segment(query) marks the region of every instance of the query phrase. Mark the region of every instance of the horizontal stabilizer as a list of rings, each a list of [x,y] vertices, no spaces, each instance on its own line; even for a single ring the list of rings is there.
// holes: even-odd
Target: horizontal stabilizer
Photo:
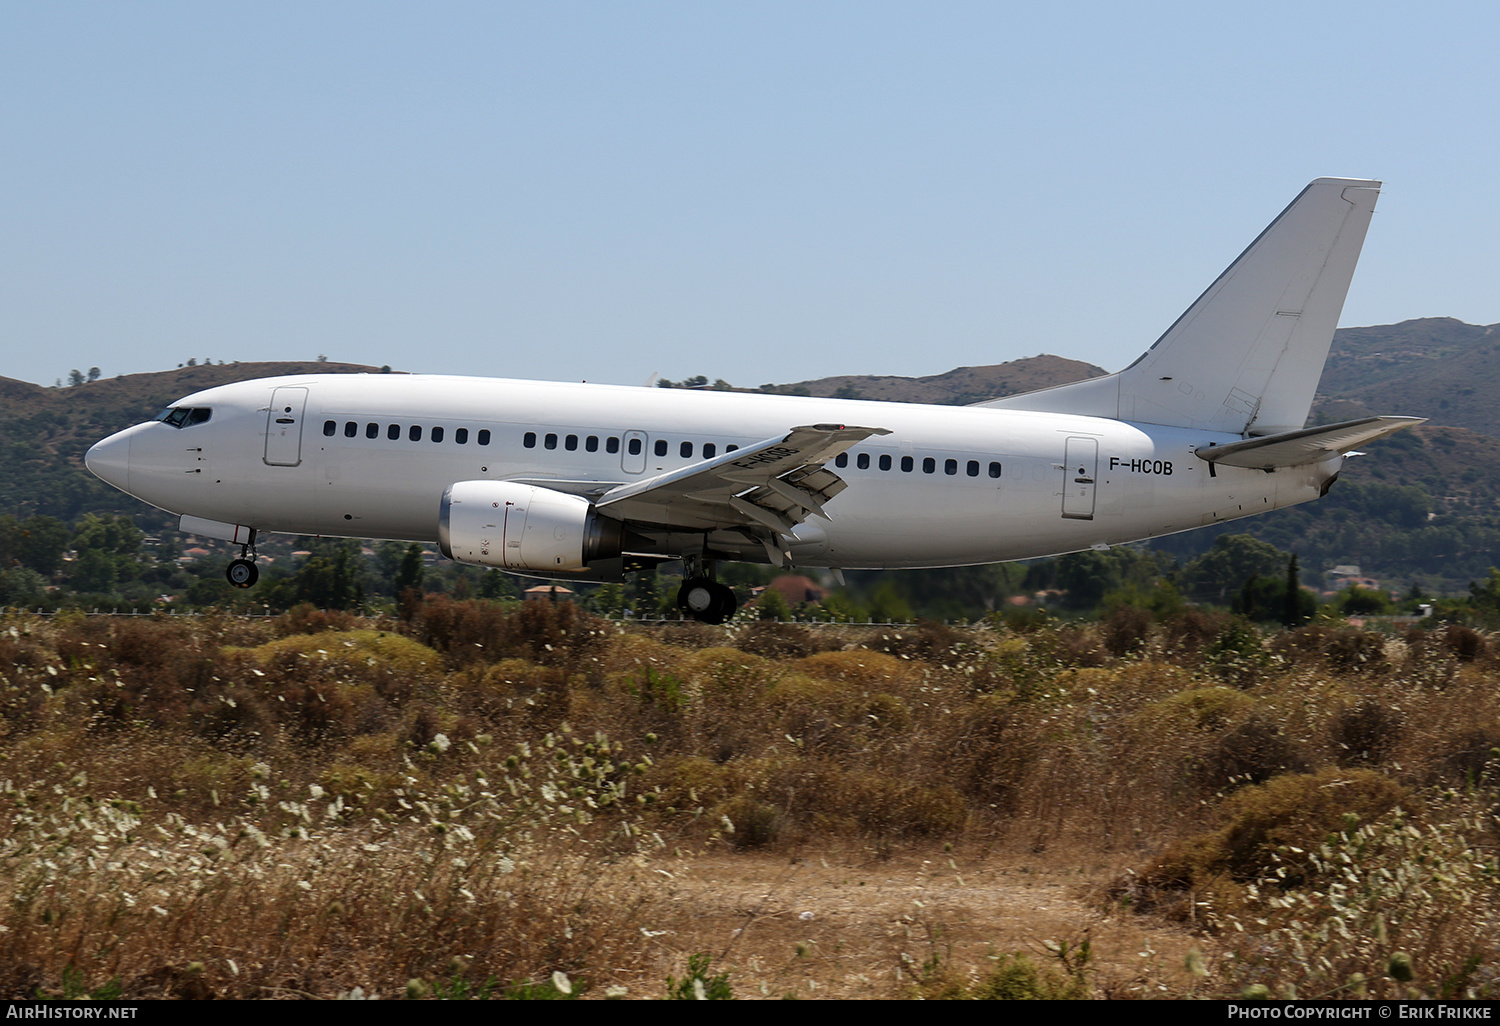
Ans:
[[[1355,420],[1327,426],[1308,428],[1222,445],[1200,447],[1195,452],[1201,458],[1212,463],[1246,468],[1268,470],[1320,462],[1334,456],[1342,455],[1362,445],[1423,422],[1425,418],[1386,416]]]

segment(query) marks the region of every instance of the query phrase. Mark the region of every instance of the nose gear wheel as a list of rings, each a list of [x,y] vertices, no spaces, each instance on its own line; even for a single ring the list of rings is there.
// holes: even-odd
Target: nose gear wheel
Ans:
[[[226,570],[226,578],[232,586],[243,589],[252,587],[258,580],[259,573],[256,564],[249,559],[237,558],[231,562]]]

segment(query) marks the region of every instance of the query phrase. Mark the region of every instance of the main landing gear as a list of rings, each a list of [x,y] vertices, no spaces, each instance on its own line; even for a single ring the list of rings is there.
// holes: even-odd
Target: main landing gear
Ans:
[[[232,560],[226,570],[226,579],[235,588],[247,589],[255,585],[258,580],[259,572],[255,560],[254,536],[252,532],[250,542],[243,544],[240,557]]]
[[[723,623],[733,616],[738,605],[731,588],[705,577],[684,579],[677,596],[678,607],[688,616],[701,622],[715,625]]]
[[[683,554],[684,579],[677,596],[677,605],[684,614],[700,622],[716,625],[723,623],[732,617],[738,608],[738,603],[731,589],[713,579],[714,561],[704,559],[700,552]]]

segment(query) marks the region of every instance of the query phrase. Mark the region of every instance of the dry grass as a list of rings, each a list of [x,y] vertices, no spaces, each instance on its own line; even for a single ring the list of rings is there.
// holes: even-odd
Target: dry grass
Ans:
[[[1104,625],[813,629],[755,622],[623,632],[568,605],[531,604],[514,611],[478,602],[437,601],[413,610],[408,622],[298,611],[276,621],[81,618],[0,622],[0,993],[128,996],[547,995],[713,991],[721,973],[740,997],[785,989],[847,996],[1051,996],[1235,993],[1243,989],[1488,994],[1500,695],[1489,641],[1473,632],[1416,633],[1400,641],[1325,623],[1265,640],[1242,624],[1192,613],[1160,625],[1120,614]],[[986,929],[975,919],[909,912],[899,943],[871,924],[810,949],[785,973],[747,941],[710,943],[712,931],[694,925],[727,896],[688,901],[684,882],[708,865],[891,865],[940,856],[956,878],[1000,877],[1028,859],[1085,870],[1053,936],[1007,935],[992,919],[989,955],[944,945],[962,918],[965,937]],[[1460,879],[1465,906],[1437,885],[1400,925],[1338,896],[1393,868],[1415,829],[1443,879]],[[1201,935],[1193,965],[1147,969],[1101,944],[1101,930],[1142,930],[1141,908],[1172,914]],[[881,972],[845,965],[826,943],[879,952]],[[1395,955],[1410,955],[1410,980],[1389,982]],[[770,916],[743,912],[762,934]]]

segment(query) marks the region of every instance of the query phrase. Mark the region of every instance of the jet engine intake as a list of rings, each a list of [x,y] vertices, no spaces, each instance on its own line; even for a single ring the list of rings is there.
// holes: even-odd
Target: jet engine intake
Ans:
[[[543,572],[584,571],[592,561],[621,557],[624,530],[622,522],[599,515],[587,499],[551,489],[506,481],[478,480],[453,483],[443,494],[439,520],[439,547],[445,556],[456,561],[504,569]]]

